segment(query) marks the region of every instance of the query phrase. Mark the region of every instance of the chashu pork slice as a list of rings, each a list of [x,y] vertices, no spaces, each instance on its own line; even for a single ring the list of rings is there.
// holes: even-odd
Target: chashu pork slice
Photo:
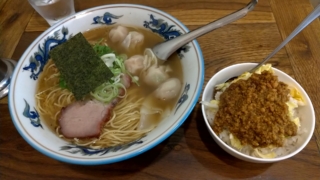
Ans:
[[[60,131],[65,137],[70,138],[84,138],[99,137],[101,130],[105,123],[109,120],[111,113],[112,109],[112,105],[105,105],[99,102],[90,100],[85,102],[77,101],[69,105],[62,109],[59,121],[60,127]]]

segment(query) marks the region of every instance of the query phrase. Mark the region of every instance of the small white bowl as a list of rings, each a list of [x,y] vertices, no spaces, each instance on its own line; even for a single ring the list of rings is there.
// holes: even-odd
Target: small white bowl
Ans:
[[[277,75],[279,80],[287,84],[292,87],[294,87],[301,93],[303,97],[306,102],[306,106],[299,106],[298,110],[301,121],[301,126],[306,132],[302,134],[301,141],[298,142],[294,151],[287,155],[270,159],[264,159],[251,156],[247,155],[236,150],[228,145],[220,139],[218,135],[214,132],[209,123],[207,118],[204,105],[202,105],[202,112],[207,127],[210,134],[216,143],[223,149],[231,155],[242,160],[250,162],[259,163],[270,163],[280,161],[291,157],[295,155],[301,151],[308,143],[312,137],[315,125],[315,115],[312,103],[310,99],[305,91],[295,80],[285,73],[275,68],[273,68],[275,75]],[[228,79],[239,75],[246,71],[248,71],[254,67],[257,63],[244,63],[232,65],[223,69],[217,73],[210,79],[205,88],[202,97],[202,101],[206,101],[208,102],[213,99],[213,93],[215,85],[226,82]]]
[[[138,155],[154,147],[171,135],[175,130],[181,126],[193,109],[201,93],[204,80],[204,62],[201,50],[196,40],[192,41],[181,52],[183,56],[181,59],[183,71],[183,86],[180,93],[179,100],[170,116],[162,120],[158,126],[143,138],[126,145],[96,150],[71,145],[57,136],[46,125],[38,114],[34,107],[36,107],[35,94],[37,82],[38,72],[48,60],[48,54],[52,46],[62,43],[72,35],[102,26],[108,26],[114,24],[121,24],[145,28],[167,39],[173,38],[189,31],[179,20],[164,12],[150,7],[138,5],[126,4],[114,4],[101,6],[85,10],[62,20],[44,32],[29,46],[20,59],[13,73],[9,93],[9,107],[13,123],[20,134],[30,145],[42,153],[52,158],[68,163],[88,165],[106,164],[121,161]]]

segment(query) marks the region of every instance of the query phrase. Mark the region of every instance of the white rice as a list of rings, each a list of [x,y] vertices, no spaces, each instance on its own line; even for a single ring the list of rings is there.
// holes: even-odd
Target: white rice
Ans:
[[[298,126],[297,135],[295,136],[290,137],[286,138],[284,142],[282,147],[278,147],[272,148],[268,147],[264,148],[254,148],[250,145],[246,145],[244,146],[242,145],[241,149],[237,149],[237,148],[231,145],[230,132],[226,130],[222,131],[219,135],[219,138],[232,148],[247,155],[248,155],[259,158],[269,158],[267,157],[263,157],[256,153],[257,149],[261,154],[265,155],[271,153],[275,153],[275,157],[279,157],[287,155],[296,150],[297,146],[296,146],[299,141],[301,141],[301,135],[306,132],[306,130],[301,128],[302,127]],[[206,104],[208,103],[201,102],[205,105],[206,109],[206,116],[208,121],[212,126],[214,119],[215,115],[218,110],[217,108],[213,108],[209,107]],[[215,95],[215,100],[220,100],[220,96],[223,92],[218,91]],[[294,109],[293,118],[298,117],[298,113],[297,108]],[[300,123],[302,119],[300,117]]]
[[[268,148],[257,148],[262,154],[266,154],[274,152],[277,155],[274,157],[279,157],[287,155],[296,150],[296,145],[301,138],[301,134],[305,132],[305,129],[303,132],[302,128],[299,128],[296,136],[293,136],[285,139],[283,146],[284,147]],[[240,150],[236,148],[231,145],[230,132],[226,130],[224,130],[219,134],[219,138],[223,141],[228,145],[234,149],[240,152],[254,157],[261,158],[257,153],[254,152],[255,148],[254,148],[250,145],[243,146]]]

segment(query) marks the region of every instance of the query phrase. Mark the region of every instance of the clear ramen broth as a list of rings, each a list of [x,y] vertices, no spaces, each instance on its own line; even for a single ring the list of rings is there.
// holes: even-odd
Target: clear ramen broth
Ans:
[[[90,44],[94,44],[101,41],[106,44],[119,55],[124,54],[129,58],[134,55],[143,55],[146,48],[150,48],[159,43],[165,41],[162,37],[154,33],[147,29],[142,28],[132,27],[125,26],[131,31],[136,31],[144,35],[144,41],[142,45],[138,48],[134,48],[128,50],[122,47],[120,43],[114,43],[110,40],[109,35],[110,30],[115,26],[107,26],[89,30],[83,33],[84,37],[87,39]],[[128,99],[131,95],[138,97],[135,99],[143,99],[152,93],[155,89],[147,85],[140,79],[138,85],[134,83],[127,89],[127,93]],[[182,64],[180,59],[177,54],[173,54],[164,64],[168,66],[173,70],[170,73],[170,77],[177,78],[180,80],[182,86],[183,81]],[[54,73],[58,70],[54,69],[47,70],[47,75],[41,74],[38,81],[37,93],[44,91],[44,90],[54,86],[59,86],[59,77],[55,77],[47,81],[44,79],[48,79],[50,73]],[[57,132],[56,128],[60,125],[58,120],[61,107],[53,107],[56,114],[54,117],[44,113],[41,113],[40,108],[38,107],[42,100],[37,103],[37,108],[42,118],[46,124],[55,132]],[[165,101],[160,101],[155,98],[151,99],[149,102],[150,105],[161,109],[170,109],[170,112],[172,112],[178,100],[179,95],[171,100]],[[114,108],[113,113],[117,113],[122,107],[126,108],[127,101],[121,100],[118,105]],[[157,124],[161,121],[161,114],[153,114],[151,119],[152,123]],[[135,111],[139,111],[139,109],[135,109]],[[65,88],[64,91],[68,91]],[[71,98],[69,97],[63,97],[66,98]],[[75,101],[74,99],[71,101]],[[46,107],[42,107],[45,109]]]

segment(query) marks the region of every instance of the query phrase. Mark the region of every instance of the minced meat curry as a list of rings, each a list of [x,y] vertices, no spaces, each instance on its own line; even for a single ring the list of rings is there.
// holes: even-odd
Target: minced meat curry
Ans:
[[[287,136],[294,136],[297,132],[297,126],[289,119],[288,110],[286,103],[289,99],[289,90],[287,85],[278,81],[278,78],[268,71],[264,71],[260,74],[253,73],[250,78],[246,80],[239,80],[229,86],[220,96],[219,108],[216,114],[212,129],[219,135],[224,129],[229,130],[232,134],[238,138],[243,145],[251,145],[254,147],[266,147],[270,145],[276,146],[278,147],[283,145],[284,139]]]

